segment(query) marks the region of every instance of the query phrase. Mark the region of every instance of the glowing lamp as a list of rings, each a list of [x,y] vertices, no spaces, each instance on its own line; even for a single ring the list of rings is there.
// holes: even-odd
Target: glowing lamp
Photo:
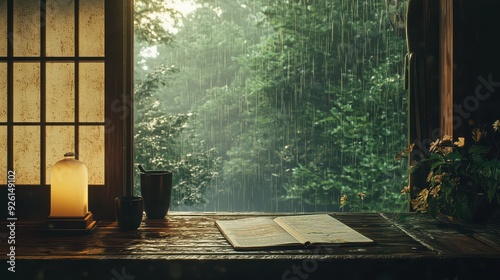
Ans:
[[[75,153],[66,153],[63,158],[52,166],[50,175],[51,179],[51,185],[50,196],[51,200],[50,207],[50,215],[47,222],[47,228],[53,230],[92,230],[95,226],[92,213],[88,211],[88,175],[86,166],[81,162],[75,159]]]

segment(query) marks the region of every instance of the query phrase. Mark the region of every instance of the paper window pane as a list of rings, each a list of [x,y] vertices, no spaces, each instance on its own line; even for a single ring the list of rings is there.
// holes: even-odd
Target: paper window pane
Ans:
[[[104,63],[79,63],[79,120],[82,122],[104,122]]]
[[[104,185],[104,170],[105,142],[104,126],[81,126],[79,132],[80,137],[79,142],[79,160],[85,164],[88,170],[88,181],[90,185]]]
[[[0,39],[1,37],[0,44],[0,57],[3,56],[7,56],[7,46],[8,42],[7,37],[7,0],[0,0]]]
[[[7,182],[7,134],[7,130],[6,126],[0,126],[0,184],[6,184]]]
[[[16,126],[13,133],[14,139],[13,151],[14,169],[16,173],[16,184],[20,185],[24,184],[33,185],[40,185],[40,126]]]
[[[65,153],[70,152],[75,152],[75,143],[74,134],[75,128],[72,126],[46,126],[46,162],[47,166],[46,171],[47,184],[50,184],[50,168],[58,161],[63,158]]]
[[[15,0],[14,3],[14,30],[13,34],[14,50],[14,56],[40,56],[40,1],[32,0]]]
[[[79,2],[79,56],[104,57],[104,0],[87,0]]]
[[[14,63],[14,83],[13,88],[14,92],[13,96],[14,102],[14,121],[19,122],[37,122],[40,118],[40,67],[39,63]]]
[[[47,63],[46,66],[46,118],[47,122],[73,122],[75,119],[74,107],[75,103],[74,90],[74,63]]]
[[[5,63],[0,63],[0,122],[6,122],[7,120],[7,64]]]
[[[46,0],[46,56],[74,56],[74,48],[75,44],[74,31],[74,1],[64,0]]]

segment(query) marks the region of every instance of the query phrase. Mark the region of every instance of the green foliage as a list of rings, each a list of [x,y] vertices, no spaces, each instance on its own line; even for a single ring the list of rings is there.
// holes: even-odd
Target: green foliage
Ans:
[[[283,170],[272,170],[284,179],[285,198],[299,200],[306,204],[329,204],[339,209],[339,199],[344,194],[355,198],[359,192],[367,193],[362,206],[351,207],[351,210],[368,209],[372,211],[400,210],[405,203],[400,194],[393,191],[398,187],[394,184],[406,179],[400,167],[393,162],[391,149],[405,142],[405,124],[400,121],[406,117],[406,100],[399,71],[402,59],[402,39],[387,33],[380,26],[383,4],[369,6],[365,3],[349,2],[339,12],[338,3],[323,1],[314,2],[294,1],[284,5],[269,5],[263,12],[268,16],[275,31],[248,56],[242,59],[242,64],[253,66],[248,69],[256,87],[252,91],[264,96],[277,112],[273,110],[278,135],[286,135],[275,148],[280,148],[282,154],[293,155],[293,159],[282,160]],[[379,45],[385,43],[388,35],[391,41],[385,50],[386,56],[375,57],[380,50]],[[338,41],[339,37],[350,38],[343,41]],[[287,135],[287,131],[295,131],[294,135]],[[359,10],[364,10],[366,14],[360,14]]]
[[[322,144],[309,149],[308,156],[315,155],[314,162],[309,164],[307,168],[301,166],[293,169],[293,182],[285,187],[289,190],[289,198],[317,196],[331,201],[322,201],[322,203],[330,203],[340,207],[340,197],[346,194],[350,201],[348,205],[350,210],[391,211],[403,209],[404,203],[403,197],[395,190],[394,182],[404,181],[406,177],[397,163],[393,161],[391,151],[387,148],[398,143],[403,144],[407,140],[401,129],[405,127],[397,121],[403,111],[390,110],[387,105],[391,103],[393,109],[398,107],[396,100],[401,93],[400,89],[397,84],[383,76],[366,73],[373,84],[367,94],[361,98],[355,93],[361,90],[354,85],[359,84],[352,75],[349,83],[351,87],[348,93],[336,97],[332,107],[329,112],[315,112],[315,117],[311,127],[316,132],[315,139],[319,139]],[[304,175],[309,173],[322,174],[320,179],[313,180]],[[371,72],[377,72],[390,66],[389,62],[375,69],[369,68]],[[334,95],[343,91],[337,88],[332,88],[328,93]],[[362,113],[357,112],[358,108],[368,108]],[[319,180],[321,185],[319,194],[316,185]],[[365,194],[363,200],[359,199],[359,192]],[[399,103],[403,104],[405,100],[400,99]]]
[[[136,92],[137,111],[136,115],[137,149],[138,163],[151,159],[152,168],[177,168],[179,174],[199,178],[195,183],[186,179],[176,199],[180,203],[199,201],[202,193],[216,187],[218,196],[232,201],[224,209],[253,210],[303,211],[313,209],[340,210],[340,198],[347,194],[348,202],[342,209],[346,211],[393,211],[401,209],[405,199],[395,190],[407,179],[404,170],[393,162],[392,151],[406,143],[406,98],[402,83],[402,56],[405,44],[402,38],[393,33],[385,13],[385,1],[318,1],[222,0],[216,1],[198,0],[199,8],[184,18],[175,37],[176,45],[157,45],[158,57],[148,59],[143,57],[136,76],[143,80],[143,88]],[[145,77],[142,69],[157,69],[161,63],[177,67],[163,69],[155,76]]]
[[[418,211],[428,212],[435,217],[440,212],[467,221],[471,221],[475,210],[482,204],[500,205],[500,161],[498,157],[498,148],[499,138],[496,126],[488,126],[476,130],[483,136],[478,138],[470,145],[465,145],[465,137],[452,144],[452,137],[446,136],[433,142],[429,150],[430,154],[412,165],[408,170],[410,174],[421,169],[428,171],[427,186],[421,189],[412,201],[413,208]],[[499,120],[493,125],[500,124]]]
[[[142,165],[147,169],[158,170],[169,170],[173,172],[173,181],[174,191],[172,201],[173,205],[185,204],[192,205],[206,202],[205,195],[207,185],[218,176],[218,164],[219,160],[214,154],[214,149],[204,150],[204,147],[193,141],[195,134],[191,126],[197,122],[194,114],[184,114],[170,115],[165,110],[161,103],[157,101],[158,87],[168,84],[168,77],[178,71],[173,68],[162,67],[146,76],[145,80],[136,85],[135,96],[135,133],[134,137],[135,155],[135,163]],[[136,174],[136,195],[140,190],[138,174]]]
[[[164,28],[164,24],[169,24],[173,27],[178,26],[179,21],[182,17],[180,13],[172,8],[168,8],[164,0],[136,0],[134,3],[134,29],[135,39],[139,42],[149,45],[164,44],[172,44],[174,35],[169,31]]]

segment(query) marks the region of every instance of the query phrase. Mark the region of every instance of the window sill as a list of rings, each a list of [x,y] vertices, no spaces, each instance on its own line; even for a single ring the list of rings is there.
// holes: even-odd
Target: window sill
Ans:
[[[144,220],[137,231],[121,232],[114,221],[100,221],[97,228],[87,236],[47,236],[42,233],[42,225],[38,222],[17,221],[15,231],[15,249],[16,273],[30,279],[41,273],[52,279],[66,279],[70,272],[73,278],[110,279],[123,272],[138,279],[148,279],[153,276],[176,275],[186,279],[224,279],[248,278],[262,279],[268,276],[274,279],[307,279],[301,276],[329,276],[329,279],[356,276],[360,279],[377,275],[389,275],[396,280],[404,276],[417,276],[425,278],[442,278],[469,275],[481,278],[482,273],[498,272],[500,256],[500,222],[479,226],[463,226],[417,214],[386,214],[368,213],[348,214],[334,213],[333,216],[376,242],[376,245],[332,247],[326,252],[310,249],[263,250],[257,251],[235,251],[214,225],[215,219],[233,219],[251,216],[279,215],[262,213],[196,213],[172,212],[165,221],[153,220]],[[6,241],[2,246],[7,247]]]

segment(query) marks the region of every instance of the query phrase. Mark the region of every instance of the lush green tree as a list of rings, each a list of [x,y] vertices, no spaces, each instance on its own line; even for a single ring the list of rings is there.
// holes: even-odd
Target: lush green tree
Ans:
[[[192,141],[194,137],[193,124],[197,122],[194,114],[170,114],[158,100],[158,87],[167,85],[171,76],[179,71],[174,68],[162,67],[146,75],[145,79],[136,85],[135,94],[135,110],[134,114],[135,132],[134,138],[135,156],[135,163],[151,170],[168,170],[173,172],[173,183],[174,189],[172,201],[172,205],[192,205],[206,202],[205,192],[208,185],[218,174],[218,158],[214,153],[214,149],[206,149],[196,141]],[[138,174],[136,172],[136,183],[135,191],[138,195],[140,190]]]
[[[163,44],[155,47],[159,55],[143,59],[138,72],[158,68],[162,64],[174,66],[178,71],[167,71],[169,83],[157,82],[153,99],[144,103],[162,104],[144,111],[138,142],[145,134],[149,147],[155,146],[157,150],[189,146],[208,160],[191,161],[210,166],[201,173],[209,175],[200,189],[212,194],[215,209],[236,210],[292,211],[309,210],[339,210],[340,197],[347,194],[349,205],[342,209],[379,211],[397,209],[402,202],[398,189],[404,179],[405,171],[393,163],[393,153],[406,143],[406,100],[401,78],[404,40],[392,31],[386,16],[385,1],[350,1],[343,0],[321,1],[220,0],[216,1],[198,0],[199,8],[183,19],[175,36],[175,44]],[[178,130],[173,142],[153,136],[159,131],[147,130],[153,119],[155,124],[170,124],[163,131]],[[188,184],[194,187],[205,177],[199,176],[200,180]],[[142,148],[144,155],[157,154]],[[165,163],[173,160],[164,158],[155,161]],[[221,168],[210,169],[219,163]]]
[[[396,182],[405,179],[400,167],[392,163],[393,153],[397,146],[405,143],[405,105],[404,91],[402,87],[401,66],[404,41],[399,37],[388,32],[388,23],[383,19],[385,6],[383,2],[335,1],[288,1],[284,3],[267,3],[262,10],[274,31],[264,38],[245,55],[238,58],[246,78],[244,84],[229,91],[245,88],[244,100],[252,103],[244,109],[238,122],[242,128],[234,138],[236,142],[229,151],[232,158],[224,162],[224,177],[230,172],[238,175],[234,179],[244,185],[270,185],[273,179],[284,185],[287,192],[285,197],[299,201],[303,209],[311,209],[308,205],[331,205],[338,210],[340,195],[364,193],[364,207],[372,210],[393,209],[402,203]],[[263,178],[252,182],[241,181],[248,178]]]
[[[404,146],[406,139],[404,132],[405,124],[401,122],[401,117],[406,111],[406,99],[401,96],[402,92],[401,85],[393,81],[401,79],[396,75],[387,78],[387,68],[392,66],[389,61],[376,68],[368,68],[366,75],[370,77],[372,86],[361,97],[355,93],[360,92],[361,82],[351,75],[349,90],[342,95],[337,97],[331,109],[326,112],[316,111],[313,119],[317,120],[312,125],[316,133],[315,139],[322,139],[321,144],[314,147],[309,153],[316,155],[315,159],[306,163],[300,163],[293,171],[293,180],[284,187],[288,190],[288,198],[298,199],[306,197],[308,202],[313,201],[317,203],[330,203],[340,207],[340,198],[346,194],[348,198],[346,206],[355,211],[367,210],[378,211],[391,211],[404,209],[405,199],[400,195],[398,186],[394,182],[403,182],[406,178],[404,168],[394,161],[394,151],[400,145]],[[339,88],[332,87],[329,91],[332,95],[341,91]],[[356,112],[361,109],[362,113]]]
[[[179,22],[182,17],[181,13],[173,8],[169,8],[167,4],[171,4],[171,1],[159,0],[136,0],[134,3],[134,31],[136,42],[141,44],[150,46],[160,44],[172,45],[174,38],[172,32],[165,28],[166,24],[174,27],[178,27]]]

